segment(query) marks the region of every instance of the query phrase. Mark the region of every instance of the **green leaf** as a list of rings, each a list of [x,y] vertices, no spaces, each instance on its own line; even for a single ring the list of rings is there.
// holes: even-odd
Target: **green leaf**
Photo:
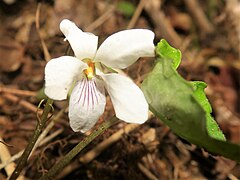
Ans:
[[[131,17],[134,13],[136,8],[135,7],[133,3],[126,1],[120,1],[117,5],[117,9],[124,15],[127,17]]]
[[[207,86],[208,85],[204,82],[198,81],[194,81],[192,82],[191,82],[194,89],[194,93],[195,97],[202,106],[206,112],[211,113],[212,111],[211,105],[210,104],[204,92],[204,90]]]
[[[177,68],[179,65],[181,61],[181,51],[178,49],[176,49],[170,46],[166,40],[162,39],[158,44],[156,48],[157,54],[161,58],[166,58],[171,59],[173,64],[172,65],[174,69],[178,69]]]
[[[224,140],[226,140],[224,135],[220,129],[218,125],[211,115],[212,111],[211,105],[210,104],[204,92],[204,90],[207,86],[207,84],[203,82],[199,81],[193,81],[195,82],[191,82],[194,89],[193,96],[195,97],[198,102],[202,107],[206,113],[206,126],[208,134],[213,138],[220,140],[226,141]]]
[[[223,141],[225,139],[223,134],[219,129],[216,123],[210,114],[212,110],[210,105],[203,91],[207,84],[200,82],[191,82],[187,81],[180,76],[175,69],[176,66],[173,66],[173,62],[177,60],[172,58],[177,56],[176,55],[172,57],[166,52],[169,47],[163,46],[161,41],[156,48],[156,52],[158,56],[154,69],[148,75],[142,84],[142,89],[150,107],[150,110],[166,124],[171,128],[173,132],[177,134],[181,137],[192,143],[205,148],[212,153],[216,153],[240,162],[240,145],[230,143]],[[178,52],[172,50],[172,54]]]

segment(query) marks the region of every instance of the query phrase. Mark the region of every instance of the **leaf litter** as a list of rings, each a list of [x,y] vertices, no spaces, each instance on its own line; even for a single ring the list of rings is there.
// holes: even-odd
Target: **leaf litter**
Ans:
[[[195,21],[194,16],[185,1],[162,1],[160,5],[154,0],[145,6],[133,28],[151,28],[156,34],[156,42],[163,38],[175,45],[182,51],[183,59],[179,67],[179,71],[186,80],[205,81],[208,85],[206,92],[213,108],[212,114],[220,126],[227,139],[236,143],[240,143],[240,105],[239,99],[240,84],[239,47],[238,25],[236,20],[239,16],[238,5],[235,0],[229,0],[226,4],[220,1],[214,1],[212,5],[207,0],[205,4],[199,1],[198,11],[202,11],[204,16],[214,28],[212,33],[205,32],[198,35],[202,30],[200,21]],[[84,179],[177,179],[235,179],[240,178],[240,166],[235,162],[228,159],[210,154],[178,137],[165,125],[153,116],[146,123],[129,132],[123,133],[119,140],[106,149],[87,164],[80,163],[79,158],[84,156],[88,151],[93,150],[100,143],[127,125],[125,123],[121,123],[111,128],[89,146],[59,175],[59,179],[75,178],[80,177]],[[34,1],[16,1],[11,4],[6,4],[5,1],[0,2],[0,39],[0,86],[6,89],[0,89],[0,137],[7,143],[15,147],[7,147],[12,157],[24,148],[36,124],[36,114],[34,110],[40,101],[28,91],[38,93],[44,84],[43,73],[46,62],[35,24],[35,16],[37,5]],[[100,17],[111,7],[117,7],[117,1],[72,1],[57,0],[53,1],[43,1],[39,18],[40,32],[49,52],[52,57],[62,56],[68,49],[59,30],[59,22],[64,18],[69,18],[85,30],[96,20]],[[47,147],[43,145],[38,147],[33,153],[26,168],[32,171],[26,171],[23,175],[30,179],[37,179],[44,173],[86,135],[72,132],[69,127],[67,114],[65,112],[49,132],[48,136],[61,129],[61,133],[49,140]],[[113,8],[106,17],[101,19],[100,23],[91,27],[92,32],[103,37],[126,28],[132,18]],[[129,68],[125,72],[138,83],[142,81],[147,73],[152,69],[154,63],[152,59],[143,58]],[[100,118],[99,123],[110,118],[114,114],[109,97],[104,115]],[[55,106],[55,114],[65,107],[64,102],[57,102]],[[17,89],[29,94],[29,96],[14,93],[8,89]],[[1,170],[0,179],[7,179],[6,170]],[[140,1],[134,1],[133,5],[137,8]],[[168,25],[161,21],[162,16],[167,21]],[[151,5],[155,7],[151,9]]]

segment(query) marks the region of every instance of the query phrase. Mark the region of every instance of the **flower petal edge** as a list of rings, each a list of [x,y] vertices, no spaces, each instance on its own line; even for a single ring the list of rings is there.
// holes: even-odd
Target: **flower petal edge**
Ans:
[[[77,76],[81,75],[82,71],[87,68],[87,65],[81,61],[74,57],[68,56],[63,56],[61,57],[52,59],[46,64],[45,71],[45,89],[44,91],[46,95],[50,98],[54,100],[62,100],[67,98],[67,95],[71,87],[74,80]]]

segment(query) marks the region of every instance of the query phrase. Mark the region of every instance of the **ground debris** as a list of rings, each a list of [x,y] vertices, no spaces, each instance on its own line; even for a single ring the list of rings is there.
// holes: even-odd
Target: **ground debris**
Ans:
[[[178,71],[188,80],[204,80],[209,85],[206,91],[213,108],[213,114],[229,141],[240,143],[240,97],[239,32],[239,4],[236,0],[222,1],[203,1],[194,0],[194,5],[185,0],[162,1],[150,0],[142,7],[140,15],[133,21],[132,28],[145,28],[153,30],[156,34],[155,43],[163,38],[182,51],[183,59]],[[120,179],[236,179],[240,179],[240,165],[233,161],[217,156],[212,155],[178,137],[158,119],[151,117],[144,125],[128,125],[122,122],[114,126],[93,142],[58,175],[60,179]],[[0,138],[5,142],[13,147],[6,146],[12,157],[20,152],[25,148],[35,126],[37,122],[37,106],[41,99],[36,99],[40,93],[43,98],[44,76],[45,56],[35,24],[35,15],[37,7],[37,1],[9,1],[5,0],[0,2],[0,101]],[[59,29],[59,22],[64,18],[70,19],[84,30],[89,31],[104,38],[113,33],[127,28],[132,18],[124,15],[117,7],[117,3],[123,0],[106,1],[78,0],[54,0],[50,1],[42,1],[39,19],[39,32],[52,58],[64,55],[68,50],[68,45]],[[29,179],[37,179],[59,160],[81,140],[88,134],[74,133],[69,126],[67,114],[66,102],[57,102],[55,106],[54,117],[63,109],[61,116],[56,123],[48,124],[49,129],[43,139],[48,144],[40,145],[34,151],[22,175]],[[142,58],[135,64],[123,71],[139,85],[146,75],[152,68],[154,63],[153,59]],[[110,99],[107,96],[107,105],[104,113],[98,123],[102,122],[110,118],[114,113]],[[107,141],[108,145],[101,149],[96,156],[91,156],[91,160],[85,162],[81,161],[85,154],[96,150],[101,143]],[[6,179],[9,175],[6,168],[0,171],[0,179]],[[118,134],[117,140],[108,142],[113,134]],[[139,3],[144,1],[130,1],[139,10]],[[195,20],[200,13],[201,19]],[[0,167],[4,161],[0,159]],[[128,127],[133,129],[124,131]],[[1,142],[0,146],[5,146]]]

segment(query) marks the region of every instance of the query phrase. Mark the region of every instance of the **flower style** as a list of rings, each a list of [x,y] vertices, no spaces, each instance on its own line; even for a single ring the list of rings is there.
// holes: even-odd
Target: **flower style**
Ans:
[[[135,29],[120,31],[108,37],[97,50],[98,41],[98,37],[93,34],[84,32],[77,27],[73,22],[66,19],[60,23],[60,29],[68,40],[73,50],[76,57],[64,56],[53,59],[46,64],[45,71],[45,94],[50,98],[56,100],[62,100],[67,98],[67,95],[72,86],[74,85],[70,98],[69,107],[69,116],[71,129],[76,132],[78,131],[85,132],[93,127],[104,111],[106,102],[105,89],[107,90],[112,102],[117,117],[125,122],[134,123],[144,123],[148,117],[148,105],[142,92],[138,86],[128,78],[122,75],[115,73],[103,73],[101,67],[108,67],[122,69],[127,67],[137,61],[139,57],[154,57],[154,47],[153,43],[154,35],[152,31],[144,29]]]

